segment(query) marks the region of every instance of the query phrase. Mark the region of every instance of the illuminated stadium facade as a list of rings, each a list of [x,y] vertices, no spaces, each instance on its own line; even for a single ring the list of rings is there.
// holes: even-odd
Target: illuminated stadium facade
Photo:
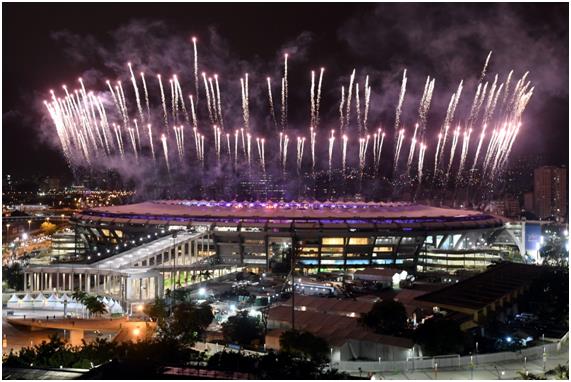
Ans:
[[[183,230],[203,233],[208,245],[208,251],[201,251],[198,256],[216,256],[216,264],[269,270],[277,263],[286,261],[289,253],[294,253],[297,267],[308,273],[369,267],[396,266],[414,271],[481,269],[495,261],[506,259],[518,261],[521,257],[521,241],[517,232],[506,228],[505,219],[475,211],[440,208],[408,203],[310,202],[230,202],[172,200],[88,209],[73,217],[78,239],[84,241],[89,258],[99,259],[116,254],[140,242]]]

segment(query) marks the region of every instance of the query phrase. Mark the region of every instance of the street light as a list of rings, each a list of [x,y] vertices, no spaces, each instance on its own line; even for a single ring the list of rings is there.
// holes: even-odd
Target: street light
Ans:
[[[333,349],[331,346],[330,351],[330,358],[331,368],[333,364]]]
[[[31,226],[32,220],[30,219],[27,221],[29,229],[28,228],[29,233],[31,230]]]

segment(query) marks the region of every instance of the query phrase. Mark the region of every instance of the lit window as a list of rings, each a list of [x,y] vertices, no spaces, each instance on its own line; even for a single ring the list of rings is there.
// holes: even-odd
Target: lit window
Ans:
[[[344,239],[342,238],[323,238],[322,240],[322,244],[325,245],[343,245],[344,243],[343,244]]]
[[[353,237],[349,239],[349,244],[354,245],[365,245],[369,244],[369,239],[367,238],[363,238]]]

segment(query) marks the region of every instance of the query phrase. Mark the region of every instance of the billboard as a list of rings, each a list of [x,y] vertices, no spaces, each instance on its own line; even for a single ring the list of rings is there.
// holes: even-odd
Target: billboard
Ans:
[[[541,225],[538,223],[525,223],[525,249],[529,252],[538,250],[541,243],[541,239],[542,233]]]

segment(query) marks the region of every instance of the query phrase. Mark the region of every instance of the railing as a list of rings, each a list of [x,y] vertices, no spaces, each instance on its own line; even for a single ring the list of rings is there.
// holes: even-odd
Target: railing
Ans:
[[[393,361],[346,361],[334,362],[332,366],[342,371],[351,372],[391,372],[401,371],[408,372],[416,370],[434,370],[436,363],[439,369],[469,367],[474,365],[483,364],[495,363],[507,361],[519,361],[539,359],[561,352],[564,346],[568,341],[569,333],[567,333],[561,339],[556,342],[532,347],[515,352],[500,352],[496,353],[480,354],[469,356],[447,355],[432,357],[409,357],[405,360]]]

